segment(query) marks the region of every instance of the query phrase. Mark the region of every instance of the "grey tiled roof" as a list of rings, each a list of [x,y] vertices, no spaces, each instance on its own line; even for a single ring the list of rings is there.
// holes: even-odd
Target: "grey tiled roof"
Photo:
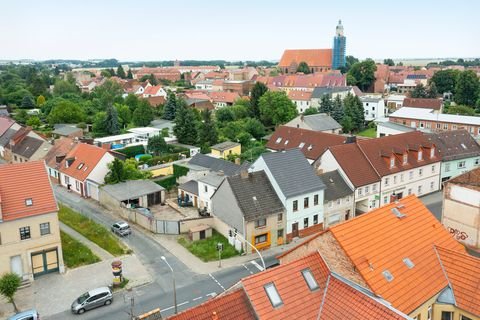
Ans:
[[[195,195],[198,195],[198,182],[194,180],[190,180],[178,186],[179,191],[180,190],[183,190],[189,193],[191,193]]]
[[[18,143],[11,147],[12,152],[26,158],[29,158],[40,148],[44,141],[28,136],[26,136],[22,141]]]
[[[323,131],[335,129],[341,129],[342,127],[341,125],[330,116],[324,113],[319,113],[321,114],[317,114],[304,116],[303,121],[312,129],[310,130],[319,131]]]
[[[320,190],[325,189],[325,186],[321,179],[316,175],[313,168],[303,154],[299,149],[291,149],[286,151],[262,154],[262,157],[269,169],[275,180],[286,197],[291,197]]]
[[[231,162],[224,160],[205,155],[200,153],[195,154],[188,163],[190,164],[210,169],[212,171],[217,171],[215,172],[223,171],[226,176],[231,176],[239,173],[242,167]]]
[[[378,121],[377,126],[381,126],[392,129],[404,132],[409,132],[417,130],[415,129],[407,126],[392,122],[388,121],[384,122],[379,122]]]
[[[228,182],[246,221],[250,221],[273,214],[283,212],[284,208],[282,203],[278,197],[265,172],[263,170],[257,172],[249,173],[247,177],[242,178],[242,175],[237,175],[227,178]]]
[[[63,126],[56,129],[51,133],[60,135],[64,136],[67,136],[71,134],[82,130],[83,129],[71,126]]]
[[[473,157],[480,157],[480,146],[470,134],[465,130],[456,130],[454,131],[448,131],[430,134],[427,135],[429,141],[435,144],[443,161],[449,161]]]
[[[15,135],[18,130],[17,130],[10,128],[0,137],[0,146],[6,146],[9,142],[11,138]]]
[[[321,99],[324,95],[328,94],[332,95],[333,93],[344,92],[352,90],[352,86],[340,87],[341,86],[334,87],[330,87],[324,86],[326,87],[317,87],[313,90],[311,98],[316,98]]]
[[[198,179],[199,182],[201,182],[205,183],[214,187],[218,187],[226,177],[224,174],[220,174],[217,172],[211,172],[205,176]]]
[[[146,195],[158,192],[165,190],[163,187],[149,180],[132,180],[128,181],[110,185],[106,185],[101,188],[108,193],[113,197],[119,201],[125,201],[123,200],[134,199]]]
[[[320,177],[326,186],[324,193],[324,199],[326,202],[342,198],[347,196],[353,193],[353,191],[347,184],[338,171],[339,170],[334,170],[336,171],[327,172],[320,175]]]
[[[224,150],[232,148],[240,145],[240,143],[230,141],[226,141],[215,145],[210,148],[214,149],[224,151]]]

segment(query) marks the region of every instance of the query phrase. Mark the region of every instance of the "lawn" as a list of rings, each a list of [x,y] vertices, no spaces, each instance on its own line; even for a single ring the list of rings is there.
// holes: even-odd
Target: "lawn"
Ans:
[[[126,249],[120,242],[108,229],[88,218],[63,205],[60,205],[60,209],[58,214],[59,220],[84,236],[88,239],[113,255],[118,256],[127,253]]]
[[[218,242],[223,243],[222,259],[224,259],[239,255],[240,254],[233,246],[229,244],[227,239],[222,235],[215,230],[213,230],[211,238],[205,239],[192,242],[188,238],[182,237],[178,239],[178,243],[185,247],[187,249],[193,254],[205,262],[218,260],[218,255],[217,246]]]
[[[69,235],[61,231],[61,240],[63,253],[64,263],[68,268],[75,268],[84,265],[95,263],[101,260],[87,247]]]
[[[376,129],[374,128],[368,128],[358,133],[357,135],[366,137],[375,138],[376,136]]]

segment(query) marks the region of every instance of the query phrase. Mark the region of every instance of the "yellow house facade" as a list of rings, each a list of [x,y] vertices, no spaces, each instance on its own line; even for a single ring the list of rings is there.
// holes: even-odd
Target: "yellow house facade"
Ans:
[[[217,144],[211,147],[211,154],[215,157],[226,159],[231,155],[240,155],[241,153],[241,144],[235,142],[228,141]]]

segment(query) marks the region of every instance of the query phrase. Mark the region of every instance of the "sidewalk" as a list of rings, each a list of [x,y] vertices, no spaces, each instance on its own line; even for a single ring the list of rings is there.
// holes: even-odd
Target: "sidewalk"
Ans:
[[[174,235],[150,234],[153,239],[158,242],[173,255],[177,257],[177,258],[194,272],[201,274],[208,274],[218,269],[218,261],[204,262],[190,252],[177,242],[178,236]],[[253,253],[235,257],[222,260],[222,269],[227,269],[227,268],[241,265],[253,260],[259,259],[259,254]],[[299,239],[298,237],[288,244],[282,246],[274,247],[264,251],[260,251],[264,259],[271,256],[276,256],[307,240],[309,237]]]
[[[61,222],[59,222],[60,227],[61,231],[62,231],[69,235],[76,240],[80,242],[91,250],[95,255],[99,257],[102,261],[112,259],[114,256],[96,244],[89,240],[79,233],[73,229]]]

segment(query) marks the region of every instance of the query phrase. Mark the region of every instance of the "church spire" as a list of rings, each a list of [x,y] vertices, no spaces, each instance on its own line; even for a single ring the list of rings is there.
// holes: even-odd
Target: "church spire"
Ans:
[[[344,31],[343,26],[341,21],[340,19],[336,28],[336,36],[342,36],[344,35]]]

